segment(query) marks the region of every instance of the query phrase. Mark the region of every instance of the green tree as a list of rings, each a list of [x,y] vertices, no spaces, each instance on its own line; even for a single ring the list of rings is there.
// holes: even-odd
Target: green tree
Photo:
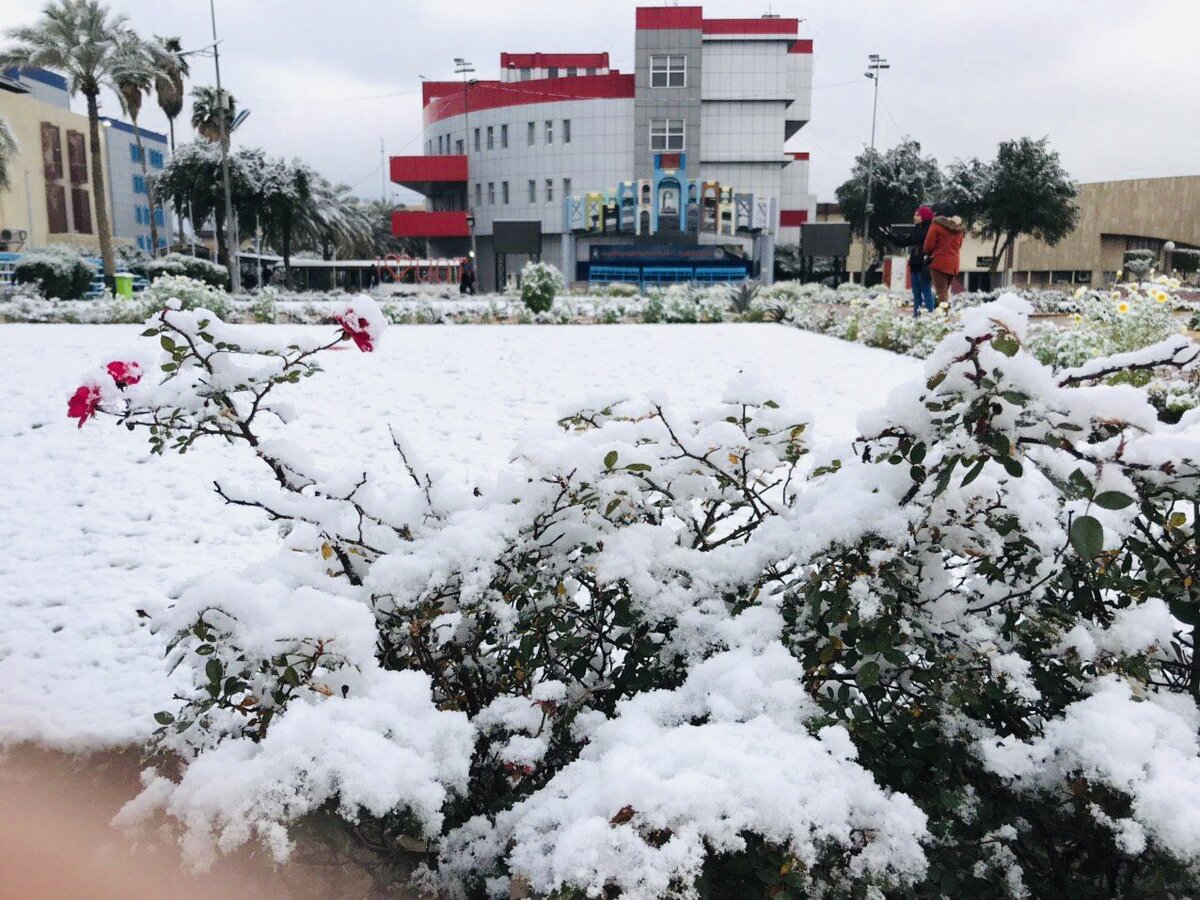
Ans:
[[[157,210],[155,185],[149,171],[147,158],[138,124],[138,119],[144,99],[152,89],[156,66],[152,46],[132,32],[126,32],[120,39],[117,59],[113,70],[112,83],[120,99],[122,107],[133,123],[135,140],[146,190],[150,219],[151,256],[157,256],[159,244],[156,214]]]
[[[8,190],[11,186],[11,179],[10,166],[11,162],[16,156],[19,150],[18,143],[6,118],[0,114],[0,190]]]
[[[175,146],[174,121],[183,108],[184,87],[183,80],[189,73],[188,61],[182,54],[182,47],[179,37],[157,37],[151,46],[155,61],[154,88],[158,104],[168,119],[171,150],[174,154]]]
[[[115,14],[98,0],[50,0],[42,10],[41,17],[35,24],[9,29],[6,37],[15,42],[0,55],[0,64],[51,69],[67,75],[71,93],[82,93],[86,100],[88,118],[93,200],[104,274],[110,280],[116,271],[102,157],[98,102],[101,86],[110,83],[119,61],[123,37],[129,32],[125,15]]]
[[[192,89],[193,101],[191,123],[200,136],[209,142],[216,143],[221,142],[223,133],[227,147],[232,127],[232,123],[236,113],[236,101],[233,95],[227,91],[222,91],[228,106],[222,107],[216,87],[198,86]]]
[[[866,201],[868,170],[873,169],[871,197],[872,208],[870,242],[882,256],[888,245],[886,228],[893,224],[910,222],[916,208],[934,199],[942,189],[942,176],[935,158],[922,156],[919,142],[908,140],[885,152],[866,150],[856,158],[850,178],[836,189],[837,200],[853,234],[861,237]]]
[[[371,211],[365,203],[352,195],[349,186],[343,184],[335,185],[318,176],[311,185],[311,201],[309,205],[305,231],[306,244],[320,252],[323,259],[331,259],[336,254],[344,258],[362,258],[376,255],[377,251]]]
[[[317,175],[299,160],[278,160],[267,163],[259,187],[259,200],[262,210],[261,219],[263,231],[283,260],[286,285],[290,285],[291,257],[296,248],[296,242],[310,226],[313,204],[312,188]]]
[[[947,168],[936,204],[939,213],[959,215],[970,228],[981,218],[988,204],[994,173],[992,165],[973,157],[967,160],[955,160]]]
[[[991,273],[996,273],[999,262],[1020,235],[1029,235],[1054,246],[1075,228],[1078,218],[1078,209],[1074,201],[1077,193],[1075,185],[1061,164],[1059,154],[1049,148],[1048,139],[1021,138],[1000,143],[995,162],[990,167],[992,174],[979,222],[984,234],[993,238]]]

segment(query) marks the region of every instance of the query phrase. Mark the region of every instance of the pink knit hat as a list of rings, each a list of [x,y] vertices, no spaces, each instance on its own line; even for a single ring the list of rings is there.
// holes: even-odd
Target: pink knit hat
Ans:
[[[934,211],[929,205],[923,205],[918,208],[917,213],[921,220],[925,222],[931,221],[934,217]]]

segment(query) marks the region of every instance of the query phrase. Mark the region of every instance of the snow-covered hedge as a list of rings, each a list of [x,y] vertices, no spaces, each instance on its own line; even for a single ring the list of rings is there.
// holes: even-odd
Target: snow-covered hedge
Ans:
[[[44,295],[71,300],[82,298],[96,274],[96,268],[81,257],[76,248],[68,247],[50,246],[24,253],[14,266],[13,279],[15,283],[37,286]]]
[[[227,268],[207,260],[178,253],[170,253],[158,258],[135,264],[134,271],[144,275],[153,281],[165,275],[184,276],[201,281],[211,286],[227,290],[229,286],[229,274]]]
[[[156,627],[192,686],[160,714],[144,791],[121,815],[127,825],[159,811],[175,821],[194,864],[254,840],[286,857],[293,828],[319,810],[355,825],[345,830],[386,865],[423,862],[421,880],[454,896],[927,896],[1072,895],[1187,896],[1200,869],[1200,670],[1193,637],[1200,620],[1195,498],[1200,490],[1200,411],[1167,426],[1137,387],[1097,382],[1150,367],[1195,371],[1200,348],[1178,335],[1142,351],[1055,373],[1027,351],[1029,305],[1010,295],[963,315],[929,356],[924,374],[860,421],[862,437],[809,463],[810,425],[763,386],[741,378],[708,408],[686,412],[655,401],[612,397],[565,416],[559,437],[531,438],[495,479],[463,487],[438,477],[396,433],[394,465],[372,472],[348,459],[310,459],[287,443],[291,393],[318,372],[323,351],[347,341],[372,350],[387,322],[369,297],[342,305],[324,336],[276,337],[224,324],[211,312],[170,307],[147,323],[145,352],[100,363],[70,400],[81,427],[97,414],[148,433],[153,451],[182,450],[209,436],[243,447],[266,465],[262,484],[217,484],[227,502],[256,507],[285,527],[280,555],[239,573],[221,572],[187,586]]]
[[[521,272],[520,287],[520,297],[529,311],[535,314],[548,312],[557,296],[563,292],[564,280],[561,272],[555,267],[547,263],[531,261],[525,264]]]

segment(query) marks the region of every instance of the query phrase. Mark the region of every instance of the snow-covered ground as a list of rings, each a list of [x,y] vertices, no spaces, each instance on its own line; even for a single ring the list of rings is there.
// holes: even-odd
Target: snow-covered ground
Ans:
[[[131,434],[102,418],[78,431],[65,415],[67,398],[85,372],[139,340],[132,326],[0,325],[0,473],[0,685],[0,741],[37,740],[67,750],[129,743],[145,736],[172,692],[162,664],[162,639],[150,633],[138,609],[153,615],[179,580],[218,567],[237,568],[272,550],[276,529],[251,510],[225,507],[211,490],[214,477],[264,477],[251,456],[210,443],[181,456],[151,457],[142,434]],[[467,481],[503,467],[522,431],[550,427],[567,406],[595,395],[666,396],[682,406],[708,406],[741,369],[759,374],[789,406],[814,414],[816,441],[852,436],[857,413],[881,402],[890,388],[918,371],[918,361],[794,329],[743,324],[597,327],[393,327],[375,354],[329,352],[324,372],[293,392],[299,418],[290,435],[322,459],[339,464],[393,455],[387,425],[393,425],[423,460]]]

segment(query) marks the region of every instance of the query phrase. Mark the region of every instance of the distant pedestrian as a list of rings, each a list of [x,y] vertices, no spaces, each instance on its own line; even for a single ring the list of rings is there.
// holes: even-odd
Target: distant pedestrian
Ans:
[[[951,285],[960,270],[960,253],[965,234],[965,227],[961,218],[957,216],[936,216],[930,227],[923,246],[924,253],[927,257],[932,285],[938,302],[942,304],[948,303]]]
[[[462,266],[459,286],[460,294],[467,294],[474,295],[476,292],[476,275],[472,264],[468,262]]]
[[[908,268],[913,299],[913,317],[919,317],[923,308],[931,313],[935,307],[935,300],[924,248],[925,241],[934,215],[933,209],[925,204],[916,209],[913,219],[914,227],[907,238],[901,239],[889,238],[895,245],[909,248]]]

